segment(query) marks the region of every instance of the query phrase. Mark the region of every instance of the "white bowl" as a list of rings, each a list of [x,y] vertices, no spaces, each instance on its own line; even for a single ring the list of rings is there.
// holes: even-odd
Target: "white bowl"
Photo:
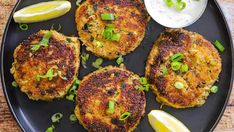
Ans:
[[[157,22],[162,25],[166,27],[173,28],[181,28],[186,27],[192,24],[198,20],[201,17],[205,10],[208,2],[208,0],[202,0],[198,1],[194,0],[182,0],[186,2],[186,6],[184,10],[180,11],[178,11],[172,7],[168,7],[164,2],[164,0],[144,0],[145,5],[148,12],[151,17]]]

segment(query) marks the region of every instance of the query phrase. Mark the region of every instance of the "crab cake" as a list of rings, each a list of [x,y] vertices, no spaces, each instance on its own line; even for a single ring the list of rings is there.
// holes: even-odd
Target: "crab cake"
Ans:
[[[120,131],[133,131],[137,126],[140,122],[141,117],[143,116],[145,112],[146,102],[145,95],[143,91],[136,90],[134,87],[140,85],[139,79],[140,80],[139,76],[125,69],[116,67],[109,66],[102,69],[96,71],[84,77],[80,84],[77,94],[77,105],[75,109],[75,114],[79,120],[82,125],[89,131],[96,132],[107,131],[105,132]],[[120,116],[127,113],[131,115],[123,121]],[[109,110],[111,101],[112,103],[113,110],[111,113]]]
[[[87,48],[86,49],[92,52],[96,55],[104,58],[111,59],[115,59],[120,55],[124,55],[131,52],[140,44],[144,37],[147,24],[150,18],[148,15],[144,5],[141,0],[127,0],[129,1],[123,0],[87,0],[82,3],[79,7],[76,12],[76,18],[77,28],[80,39]]]
[[[152,85],[152,89],[156,96],[157,101],[175,108],[185,108],[199,106],[203,105],[205,101],[209,94],[210,90],[212,86],[218,78],[221,71],[221,59],[218,52],[211,43],[202,36],[197,33],[188,31],[181,29],[168,29],[163,33],[162,33],[155,43],[148,58],[146,69],[146,76],[149,80]]]
[[[11,72],[20,88],[21,91],[27,94],[30,99],[35,100],[44,100],[48,101],[56,98],[60,98],[64,96],[72,84],[76,77],[78,71],[79,65],[80,44],[78,38],[74,37],[68,37],[61,34],[55,31],[50,31],[43,30],[31,35],[28,39],[24,40],[14,51],[14,63],[13,61]]]

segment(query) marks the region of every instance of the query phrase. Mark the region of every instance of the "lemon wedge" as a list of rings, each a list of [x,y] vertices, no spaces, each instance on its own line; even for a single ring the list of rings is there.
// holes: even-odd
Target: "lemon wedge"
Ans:
[[[171,115],[163,111],[159,110],[152,110],[148,115],[148,119],[151,125],[156,132],[190,132],[190,130],[181,122],[177,119]]]
[[[14,13],[13,17],[15,22],[18,23],[30,23],[43,21],[55,18],[63,15],[67,13],[71,8],[71,3],[68,1],[51,1],[49,2],[43,2],[25,7]]]

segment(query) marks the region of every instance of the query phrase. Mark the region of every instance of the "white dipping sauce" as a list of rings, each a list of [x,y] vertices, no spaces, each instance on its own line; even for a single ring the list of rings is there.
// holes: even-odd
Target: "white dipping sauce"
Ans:
[[[164,1],[165,0],[143,0],[145,1],[145,5],[147,9],[148,12],[152,18],[160,24],[167,27],[174,28],[180,28],[188,26],[192,24],[201,17],[205,9],[207,4],[207,0],[182,0],[186,3],[186,7],[181,11],[176,10],[174,7],[168,7]],[[177,0],[173,0],[174,4]]]

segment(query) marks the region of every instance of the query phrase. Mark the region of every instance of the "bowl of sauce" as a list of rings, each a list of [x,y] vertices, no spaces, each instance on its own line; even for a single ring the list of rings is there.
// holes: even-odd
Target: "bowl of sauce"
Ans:
[[[205,10],[207,5],[208,0],[144,0],[145,5],[148,12],[151,17],[157,22],[162,25],[166,27],[173,28],[181,28],[186,27],[192,24],[198,20],[201,17]]]

